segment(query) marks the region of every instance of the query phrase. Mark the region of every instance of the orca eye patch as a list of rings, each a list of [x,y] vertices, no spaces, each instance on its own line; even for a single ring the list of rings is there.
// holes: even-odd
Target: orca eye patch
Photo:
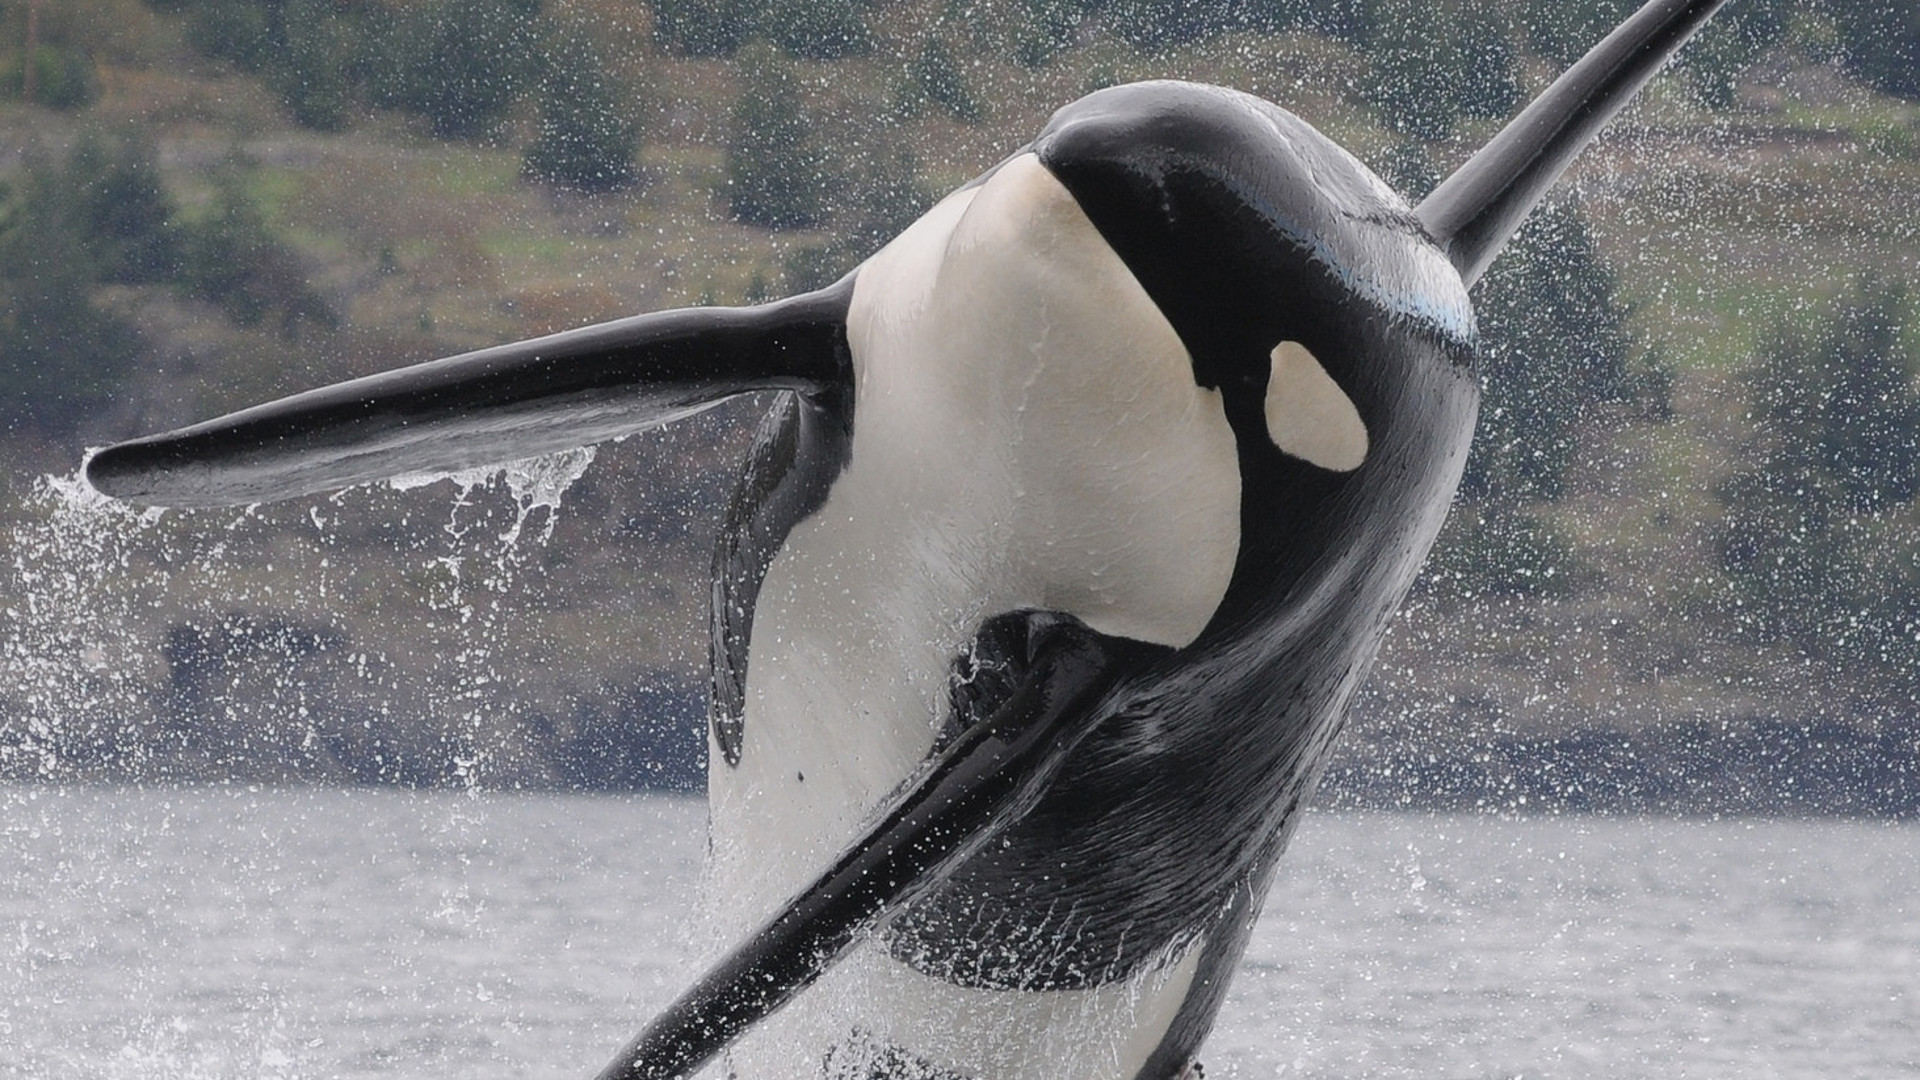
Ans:
[[[1282,452],[1329,470],[1348,473],[1363,464],[1369,447],[1368,432],[1353,403],[1309,350],[1296,341],[1285,341],[1272,349],[1270,376],[1265,401],[1265,415],[1269,437]]]

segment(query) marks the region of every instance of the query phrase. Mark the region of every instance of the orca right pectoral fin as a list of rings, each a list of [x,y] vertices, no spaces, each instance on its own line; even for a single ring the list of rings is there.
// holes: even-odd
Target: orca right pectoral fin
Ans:
[[[849,951],[867,931],[948,878],[957,867],[1031,808],[1049,785],[1066,756],[1105,714],[1098,706],[1132,658],[1125,643],[1101,636],[1072,619],[1048,613],[1031,613],[1029,619],[1030,662],[1024,677],[996,711],[958,735],[865,834],[775,916],[728,954],[641,1032],[598,1076],[598,1080],[670,1080],[692,1074],[750,1028],[789,1002]]]
[[[447,472],[498,464],[596,443],[699,411],[731,395],[759,390],[827,391],[851,381],[844,319],[853,284],[850,278],[824,290],[757,307],[683,309],[643,315],[424,363],[295,395],[177,431],[112,446],[93,456],[86,465],[87,481],[106,495],[150,505],[190,507],[239,505],[322,492],[410,473]]]
[[[1446,251],[1462,278],[1470,287],[1515,233],[1539,199],[1598,133],[1672,57],[1726,0],[1649,0],[1571,67],[1476,154],[1433,190],[1415,211],[1432,238]]]

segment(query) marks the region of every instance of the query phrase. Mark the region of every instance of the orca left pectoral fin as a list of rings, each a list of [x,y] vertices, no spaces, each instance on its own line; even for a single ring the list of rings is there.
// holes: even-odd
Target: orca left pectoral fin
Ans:
[[[85,476],[96,489],[112,497],[153,505],[189,507],[240,505],[328,491],[405,474],[447,472],[499,464],[596,443],[699,411],[735,394],[761,390],[828,391],[852,379],[844,328],[852,278],[824,290],[757,307],[679,309],[628,318],[425,363],[313,390],[180,430],[108,447],[88,459]]]
[[[1054,777],[1062,761],[1104,714],[1099,705],[1125,666],[1112,640],[1063,615],[1029,613],[1030,660],[1024,679],[995,711],[957,736],[854,844],[775,916],[720,961],[638,1035],[599,1075],[597,1080],[665,1080],[690,1075],[753,1026],[793,999],[890,915],[949,878],[954,869],[1032,807]]]

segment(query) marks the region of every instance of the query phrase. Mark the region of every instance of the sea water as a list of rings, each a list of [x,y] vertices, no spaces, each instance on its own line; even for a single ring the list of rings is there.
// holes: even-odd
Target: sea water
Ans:
[[[0,1078],[163,1080],[400,1077],[587,1077],[692,975],[704,808],[691,798],[438,793],[290,788],[176,789],[0,787]],[[1857,822],[1312,813],[1297,835],[1204,1057],[1209,1078],[1772,1077],[1906,1077],[1920,1074],[1920,825]]]

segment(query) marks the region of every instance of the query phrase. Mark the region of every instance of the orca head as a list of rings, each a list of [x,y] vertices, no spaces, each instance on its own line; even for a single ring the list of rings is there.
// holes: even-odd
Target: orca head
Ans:
[[[1472,371],[1474,320],[1464,281],[1407,203],[1363,164],[1297,116],[1258,97],[1214,86],[1158,81],[1102,89],[1058,111],[1033,143],[1033,152],[1073,197],[1170,323],[1190,355],[1196,383],[1219,390],[1237,442],[1242,480],[1241,548],[1233,582],[1215,617],[1217,627],[1239,626],[1311,577],[1328,585],[1350,584],[1368,594],[1368,610],[1396,602],[1430,545],[1465,457],[1479,395]]]

